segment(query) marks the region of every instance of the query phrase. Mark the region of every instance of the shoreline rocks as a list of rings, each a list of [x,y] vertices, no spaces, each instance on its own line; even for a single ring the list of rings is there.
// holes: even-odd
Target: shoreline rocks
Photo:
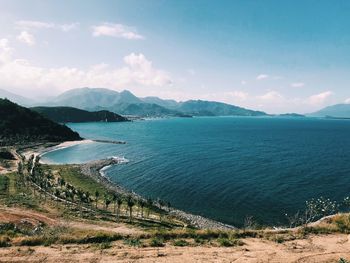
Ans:
[[[111,181],[108,177],[103,175],[101,171],[107,167],[120,164],[126,162],[121,159],[117,158],[109,158],[107,159],[97,160],[82,164],[79,164],[82,173],[100,183],[109,190],[120,194],[127,195],[132,195],[136,199],[144,199],[143,197],[131,191],[129,191],[117,184]],[[237,229],[233,226],[229,225],[213,220],[197,215],[192,214],[185,212],[181,210],[170,208],[169,214],[195,227],[202,229],[230,230]],[[162,206],[157,203],[156,206],[162,210],[167,211],[168,209]]]

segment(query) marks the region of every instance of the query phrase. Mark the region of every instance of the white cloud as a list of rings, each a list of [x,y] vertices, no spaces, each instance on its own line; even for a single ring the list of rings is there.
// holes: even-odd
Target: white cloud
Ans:
[[[244,80],[242,80],[241,83],[241,85],[246,85],[248,83]]]
[[[0,67],[3,64],[8,62],[11,61],[13,52],[13,50],[9,45],[9,40],[5,38],[1,39],[0,40]]]
[[[22,31],[17,37],[18,40],[30,46],[31,46],[35,45],[36,41],[34,36],[31,34],[30,34],[26,31]]]
[[[172,84],[172,81],[167,73],[163,71],[154,68],[151,61],[147,60],[143,54],[138,54],[132,53],[129,55],[124,57],[124,61],[128,66],[128,70],[131,77],[137,82],[143,85],[147,85],[162,86]]]
[[[16,27],[23,30],[38,29],[56,29],[66,32],[76,29],[79,27],[79,23],[63,24],[57,24],[49,22],[38,21],[28,20],[20,20],[15,23]]]
[[[290,86],[293,87],[297,88],[302,87],[306,86],[304,85],[306,84],[301,82],[297,82],[295,83],[291,83]]]
[[[326,92],[321,92],[323,93],[313,95],[308,98],[307,102],[312,105],[320,105],[326,102],[329,97],[333,95],[333,92],[331,91],[324,91]]]
[[[283,95],[276,91],[268,91],[268,92],[260,96],[258,96],[258,98],[264,101],[276,102],[277,101],[284,100],[284,99]]]
[[[141,40],[145,37],[141,35],[137,33],[137,32],[134,28],[130,27],[120,24],[107,23],[103,23],[99,25],[97,25],[92,27],[92,35],[95,37],[103,36],[107,36],[121,38],[132,40]]]
[[[349,98],[344,101],[346,104],[350,104],[350,98]]]
[[[65,67],[47,68],[34,65],[27,60],[14,58],[12,49],[7,39],[0,39],[0,85],[12,89],[20,90],[25,94],[36,94],[47,95],[51,93],[58,93],[73,88],[85,86],[96,87],[123,88],[132,87],[163,87],[170,86],[172,79],[168,73],[154,67],[151,61],[146,58],[143,54],[138,54],[132,53],[124,57],[124,65],[120,67],[113,67],[106,64],[100,64],[92,66],[86,70],[72,67]]]
[[[261,74],[257,76],[256,79],[259,80],[263,80],[269,78],[269,75],[265,74]]]

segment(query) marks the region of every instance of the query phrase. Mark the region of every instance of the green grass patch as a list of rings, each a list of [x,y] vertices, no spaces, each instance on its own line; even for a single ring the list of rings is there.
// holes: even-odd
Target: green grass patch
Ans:
[[[190,244],[189,242],[183,239],[179,239],[181,240],[174,240],[173,244],[174,246],[178,246],[182,247],[189,246]]]
[[[0,175],[0,195],[6,195],[8,193],[10,186],[10,181],[9,177],[4,175]]]
[[[138,238],[132,238],[130,239],[126,239],[124,240],[124,244],[129,245],[127,246],[137,247],[141,247],[143,246],[142,241]]]
[[[55,166],[51,165],[53,166],[46,166],[46,170],[47,169],[51,167],[53,171],[54,170],[58,170],[60,176],[68,183],[74,186],[75,188],[80,189],[84,191],[90,192],[91,196],[92,197],[93,197],[96,190],[99,191],[100,195],[100,199],[102,200],[104,194],[109,192],[103,187],[103,186],[92,179],[82,174],[79,168],[71,165],[59,165]]]
[[[155,237],[151,239],[150,244],[151,247],[163,247],[165,246],[164,239],[160,237]]]
[[[220,246],[225,247],[241,246],[245,244],[241,241],[242,240],[236,239],[220,238],[218,239],[217,240]]]

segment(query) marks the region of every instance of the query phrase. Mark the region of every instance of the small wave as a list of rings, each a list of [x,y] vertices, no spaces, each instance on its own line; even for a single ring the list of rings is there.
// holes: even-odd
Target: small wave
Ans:
[[[124,157],[114,156],[110,157],[117,161],[118,164],[128,163],[130,161]],[[102,169],[101,168],[99,172],[101,176],[106,177],[106,175],[105,171],[114,165],[106,165],[108,166],[104,166]]]
[[[117,156],[112,156],[113,159],[117,161],[117,162],[121,164],[124,163],[128,163],[129,161],[129,160],[122,156],[123,157]]]

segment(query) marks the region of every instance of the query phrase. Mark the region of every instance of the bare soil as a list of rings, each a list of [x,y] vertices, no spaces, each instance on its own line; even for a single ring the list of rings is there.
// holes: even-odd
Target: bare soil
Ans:
[[[233,247],[229,248],[208,246],[188,247],[177,247],[170,245],[160,248],[132,248],[125,245],[120,241],[113,243],[111,248],[107,249],[101,249],[94,245],[55,245],[48,247],[18,247],[4,248],[0,249],[0,262],[58,262],[62,263],[67,262],[154,262],[177,262],[181,263],[190,262],[262,262],[281,262],[285,263],[294,262],[315,262],[319,263],[328,262],[338,262],[339,258],[350,259],[350,247],[349,236],[342,234],[334,234],[336,235],[315,236],[311,236],[307,239],[286,242],[282,244],[278,244],[274,242],[265,240],[252,238],[244,239],[245,245],[238,247]]]

